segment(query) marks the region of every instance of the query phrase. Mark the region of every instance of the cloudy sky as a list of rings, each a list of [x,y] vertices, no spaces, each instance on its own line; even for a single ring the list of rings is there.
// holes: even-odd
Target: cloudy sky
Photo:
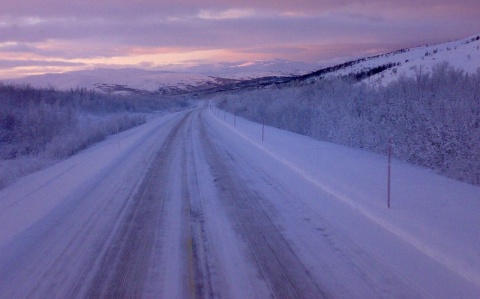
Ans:
[[[168,64],[181,64],[190,65],[206,63],[255,60],[278,58],[290,60],[320,63],[343,62],[351,58],[409,47],[463,38],[480,33],[480,0],[365,0],[361,1],[339,0],[247,0],[243,1],[199,0],[177,0],[173,1],[157,0],[32,0],[4,1],[0,2],[0,78],[17,77],[23,75],[105,67],[132,67],[153,68]]]

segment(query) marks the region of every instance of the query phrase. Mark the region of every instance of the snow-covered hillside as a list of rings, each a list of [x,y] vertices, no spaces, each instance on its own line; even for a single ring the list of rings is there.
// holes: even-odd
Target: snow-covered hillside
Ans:
[[[335,66],[320,70],[306,76],[308,78],[313,78],[317,79],[329,76],[353,76],[375,86],[387,84],[402,75],[409,76],[413,76],[418,72],[429,73],[435,65],[445,61],[456,68],[460,68],[470,73],[476,72],[480,65],[480,35],[476,35],[468,38],[440,44],[403,49],[388,53],[360,59],[348,62]]]

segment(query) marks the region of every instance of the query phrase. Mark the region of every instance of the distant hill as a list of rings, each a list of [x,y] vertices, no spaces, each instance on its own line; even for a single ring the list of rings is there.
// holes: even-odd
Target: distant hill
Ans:
[[[62,73],[29,76],[19,79],[1,80],[5,83],[28,84],[34,87],[54,87],[58,89],[83,88],[92,89],[109,93],[177,93],[209,90],[246,80],[268,76],[294,76],[304,74],[317,68],[311,64],[274,59],[276,60],[248,61],[233,63],[206,64],[187,67],[171,66],[166,66],[159,70],[146,70],[134,68],[114,69],[98,69],[77,71]]]
[[[153,92],[164,93],[182,90],[186,91],[202,87],[209,87],[223,81],[204,75],[180,73],[168,71],[152,71],[130,68],[124,69],[100,69],[76,71],[63,73],[29,76],[21,79],[5,80],[3,82],[8,83],[29,84],[35,87],[47,87],[51,86],[60,89],[81,88],[94,89],[109,93],[142,92]]]
[[[78,71],[56,74],[50,74],[31,76],[19,79],[3,80],[4,83],[30,84],[34,87],[54,87],[58,89],[67,89],[79,87],[110,93],[147,93],[164,94],[207,91],[212,92],[224,90],[235,90],[245,88],[256,88],[269,85],[287,83],[292,81],[309,82],[329,77],[351,77],[357,80],[365,82],[373,86],[385,85],[401,76],[414,76],[416,72],[429,73],[434,65],[446,61],[451,65],[470,73],[476,72],[480,65],[480,34],[468,38],[439,44],[402,49],[392,52],[354,60],[333,66],[318,69],[319,65],[276,59],[268,60],[196,65],[187,67],[183,66],[171,65],[164,66],[161,70],[146,70],[133,68],[115,69],[99,69]]]

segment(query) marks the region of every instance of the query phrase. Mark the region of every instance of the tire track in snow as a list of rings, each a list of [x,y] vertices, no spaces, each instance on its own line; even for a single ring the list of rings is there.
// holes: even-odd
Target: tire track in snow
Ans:
[[[212,277],[213,266],[210,260],[210,252],[207,233],[205,225],[205,216],[201,199],[199,195],[201,186],[199,185],[195,160],[197,159],[193,150],[193,137],[192,135],[193,117],[198,117],[198,113],[194,116],[190,117],[188,126],[183,139],[186,143],[183,148],[182,163],[182,176],[183,194],[186,216],[188,223],[185,229],[186,230],[187,248],[189,258],[187,271],[189,274],[189,289],[190,293],[193,298],[215,298],[215,290]]]
[[[131,195],[137,188],[146,171],[141,171],[129,160],[132,159],[142,165],[153,160],[155,152],[162,146],[167,134],[157,132],[167,127],[173,127],[178,120],[173,121],[171,117],[168,121],[158,122],[142,132],[136,146],[140,148],[140,152],[135,151],[135,147],[130,146],[120,155],[114,154],[115,160],[100,171],[96,175],[74,189],[48,214],[23,233],[6,248],[1,248],[0,253],[9,264],[4,264],[0,276],[0,298],[74,298],[84,297],[102,254],[108,246],[120,221],[115,221],[124,215],[123,211],[130,206]],[[134,180],[123,183],[118,182],[129,178]],[[40,187],[53,189],[45,183]],[[69,171],[75,172],[75,167],[69,167]],[[79,155],[72,158],[78,162]],[[128,171],[132,171],[132,176],[127,176]],[[103,147],[106,143],[101,143],[97,147]],[[140,160],[141,154],[145,154],[144,159]],[[55,186],[63,187],[57,183]]]
[[[105,298],[136,298],[141,297],[148,272],[150,258],[163,211],[164,199],[162,190],[164,190],[165,178],[168,174],[169,169],[164,165],[169,165],[170,156],[175,150],[175,141],[188,116],[187,114],[173,129],[166,139],[164,145],[154,160],[138,192],[134,195],[130,209],[122,221],[122,225],[117,231],[111,246],[105,255],[87,293],[87,297],[92,298],[100,297]]]
[[[198,196],[200,186],[196,178],[196,171],[193,166],[192,145],[187,142],[191,139],[191,127],[192,117],[190,112],[174,127],[166,139],[164,145],[152,163],[148,172],[138,191],[133,197],[133,202],[114,238],[110,250],[105,254],[98,270],[87,294],[89,298],[101,297],[106,298],[138,298],[155,294],[145,294],[145,288],[153,264],[161,263],[158,254],[166,254],[153,251],[162,249],[155,247],[161,231],[166,229],[162,225],[165,212],[170,214],[172,206],[164,204],[168,200],[179,201],[182,207],[181,214],[174,217],[182,228],[181,246],[183,262],[178,265],[182,267],[179,272],[183,278],[181,290],[172,290],[190,298],[214,298],[214,291],[211,276],[207,235],[204,225],[205,221],[201,202]],[[169,185],[169,180],[180,181],[179,185]],[[179,194],[179,198],[171,194]],[[172,188],[178,188],[175,192]],[[181,165],[175,164],[180,161]],[[174,168],[179,169],[178,173]]]
[[[288,242],[283,236],[280,230],[273,222],[268,212],[262,206],[262,198],[254,191],[249,188],[245,182],[241,180],[234,170],[228,168],[224,159],[232,159],[227,153],[216,147],[207,133],[204,121],[201,121],[200,133],[204,142],[204,149],[207,154],[207,158],[213,174],[216,176],[216,183],[219,195],[224,202],[239,232],[248,245],[255,264],[270,287],[272,294],[275,298],[323,298],[327,296],[315,282],[313,278],[292,249]]]

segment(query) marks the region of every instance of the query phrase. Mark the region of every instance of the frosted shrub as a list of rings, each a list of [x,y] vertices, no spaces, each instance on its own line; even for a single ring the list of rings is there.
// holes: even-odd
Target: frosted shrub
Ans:
[[[84,89],[78,89],[67,91],[57,91],[53,89],[37,89],[27,86],[4,85],[0,83],[0,189],[12,182],[18,177],[40,169],[57,159],[69,157],[92,144],[105,139],[108,135],[115,134],[146,122],[145,113],[166,110],[178,110],[187,106],[188,102],[184,99],[168,98],[163,99],[152,95],[122,96],[112,96],[105,94],[100,94]]]
[[[61,134],[55,136],[47,146],[45,150],[46,155],[53,158],[63,158],[68,157],[84,149],[90,145],[98,142],[104,140],[107,136],[118,133],[147,122],[144,115],[134,115],[124,114],[122,115],[107,116],[102,118],[90,118],[84,115],[75,127]]]
[[[215,98],[219,107],[258,122],[265,120],[267,124],[327,141],[364,149],[378,153],[385,153],[388,137],[392,138],[394,145],[394,154],[399,159],[427,167],[439,173],[480,186],[480,69],[474,74],[467,74],[450,66],[446,63],[442,63],[433,68],[431,75],[420,67],[413,78],[402,77],[385,87],[375,89],[360,83],[338,79],[322,80],[310,85],[295,85],[282,88],[267,88],[220,95]]]

